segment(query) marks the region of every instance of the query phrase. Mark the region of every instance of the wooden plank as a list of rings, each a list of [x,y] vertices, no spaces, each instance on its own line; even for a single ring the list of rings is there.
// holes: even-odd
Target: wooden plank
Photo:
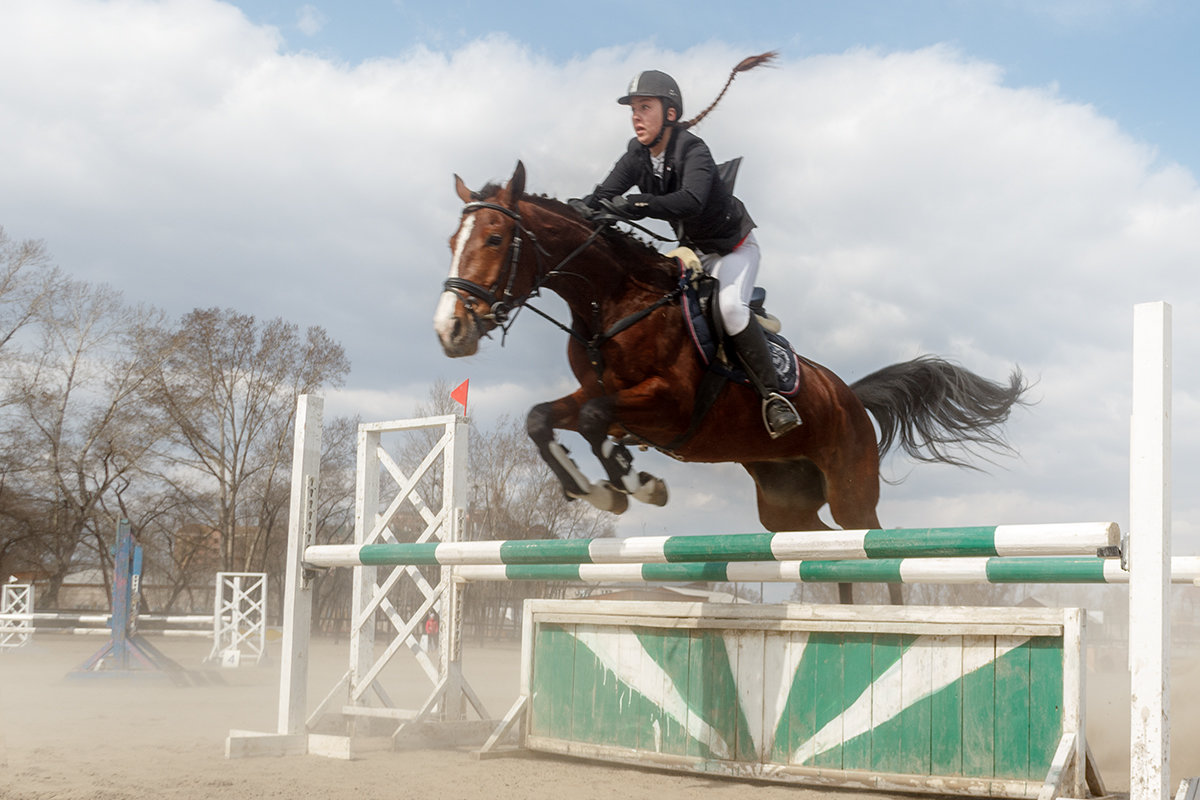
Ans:
[[[655,627],[706,630],[727,630],[734,629],[776,631],[805,631],[839,633],[889,633],[931,635],[956,635],[977,634],[1023,636],[1061,636],[1063,625],[1017,621],[973,624],[959,620],[917,621],[897,620],[893,621],[835,620],[737,619],[733,620],[663,616],[638,616],[634,618],[623,614],[588,614],[588,621],[597,624],[611,625],[634,624]],[[538,615],[543,621],[567,623],[580,621],[580,615],[575,611],[563,610]]]
[[[1131,689],[1130,718],[1130,800],[1166,800],[1169,796],[1169,699],[1170,635],[1171,477],[1172,357],[1171,306],[1160,302],[1135,305],[1134,324],[1130,463],[1129,612],[1130,625],[1129,654]]]
[[[795,668],[788,659],[793,634],[772,632],[764,637],[762,681],[763,689],[763,716],[760,737],[760,760],[765,763],[783,764],[787,761],[780,758],[779,742],[786,742],[788,737],[787,703]]]
[[[597,686],[598,679],[596,659],[592,651],[581,643],[579,639],[594,635],[598,629],[596,625],[580,623],[574,630],[575,642],[572,686],[567,710],[564,716],[570,721],[564,729],[555,733],[563,739],[598,744],[603,744],[598,730],[604,724],[599,718],[598,703],[602,702]]]
[[[872,693],[871,770],[881,772],[899,772],[903,770],[900,728],[898,724],[885,724],[889,720],[893,720],[903,711],[901,693],[878,685],[888,675],[901,668],[901,661],[904,650],[912,642],[912,637],[905,637],[898,634],[875,634],[873,641],[872,667],[873,681],[877,683]]]
[[[354,760],[356,750],[353,739],[348,736],[344,736],[320,734],[308,734],[308,754],[343,760]]]
[[[637,618],[639,625],[649,624],[646,619],[663,618],[665,627],[673,627],[702,616],[706,621],[729,621],[729,627],[737,627],[737,623],[755,624],[774,621],[795,621],[810,622],[831,621],[865,624],[884,622],[928,623],[993,626],[1010,629],[1009,633],[1015,635],[1020,626],[1033,625],[1049,627],[1048,634],[1061,633],[1063,622],[1061,609],[1031,607],[1001,608],[990,607],[916,606],[821,606],[802,604],[761,605],[751,604],[589,600],[585,603],[573,600],[531,600],[540,618],[552,613],[568,613],[574,616],[610,617],[615,624],[631,624],[631,618]]]
[[[738,711],[735,750],[737,761],[760,762],[763,756],[759,748],[764,736],[763,723],[764,684],[763,680],[766,633],[761,631],[742,631],[735,635],[737,664],[732,664]]]
[[[707,673],[709,658],[708,654],[714,634],[706,631],[692,631],[690,637],[687,692],[684,696],[687,706],[687,717],[685,721],[685,729],[688,734],[685,755],[696,757],[709,757],[709,741],[696,738],[692,717],[698,716],[696,708],[703,700],[705,688],[708,684]]]
[[[614,744],[636,750],[640,744],[640,733],[641,721],[650,718],[653,709],[662,708],[662,696],[648,687],[644,676],[648,674],[656,675],[658,671],[657,665],[652,663],[643,666],[643,648],[635,632],[629,629],[622,629],[616,632],[619,673],[614,681],[616,691],[616,710],[612,734]],[[635,675],[641,678],[635,686],[631,685],[623,678],[627,675]]]
[[[662,691],[664,695],[677,694],[685,699],[689,696],[690,658],[694,634],[688,631],[670,631],[664,638],[663,660],[664,670]],[[688,751],[689,737],[685,726],[686,716],[681,719],[673,715],[664,715],[660,722],[660,733],[662,741],[662,752],[667,754],[686,755]]]
[[[533,661],[533,673],[531,683],[531,715],[529,729],[530,734],[566,737],[571,736],[571,707],[568,701],[574,694],[575,650],[574,626],[569,628],[556,624],[538,623]]]
[[[873,634],[863,633],[847,633],[843,640],[843,670],[842,703],[844,709],[849,709],[866,694],[868,702],[866,709],[870,709],[870,696],[873,679]],[[869,730],[863,734],[853,735],[847,731],[843,732],[842,765],[844,769],[870,769],[872,758],[872,737]]]
[[[904,711],[901,717],[901,749],[904,771],[912,774],[927,775],[930,771],[931,718],[930,700],[934,651],[928,637],[918,637],[907,649],[903,658],[903,671],[901,683],[901,701]]]
[[[291,491],[289,507],[287,555],[282,613],[283,619],[277,732],[281,734],[301,734],[306,731],[309,655],[313,585],[305,579],[304,552],[312,542],[318,496],[323,418],[323,397],[305,394],[298,397],[295,424]]]
[[[814,718],[817,731],[828,731],[828,739],[838,744],[818,754],[811,760],[812,766],[842,769],[842,747],[841,728],[844,693],[844,651],[843,647],[844,635],[836,633],[821,633],[810,638],[810,647],[816,659],[815,711]]]
[[[930,755],[930,773],[937,775],[963,775],[963,703],[962,663],[963,636],[936,637],[933,644],[937,652],[935,659],[946,685],[931,696],[930,709],[932,724]]]
[[[710,727],[710,738],[705,744],[709,754],[721,758],[728,758],[736,749],[738,724],[740,713],[737,703],[735,667],[736,650],[731,654],[724,635],[713,632],[700,637],[702,657],[700,693],[693,692],[688,701],[692,714]]]
[[[1028,641],[997,639],[997,649],[1011,647],[1008,652],[996,660],[995,673],[996,712],[995,727],[995,776],[1017,779],[1030,777],[1029,741],[1030,735],[1030,647]]]
[[[994,777],[994,744],[996,711],[995,704],[995,639],[988,636],[963,636],[963,776]]]
[[[809,740],[816,732],[815,712],[816,684],[816,652],[811,646],[813,637],[806,633],[792,633],[792,647],[803,647],[800,654],[791,654],[792,660],[796,662],[797,666],[788,697],[786,713],[788,736],[783,747],[777,749],[783,762],[789,765],[799,765],[804,759],[797,760],[797,751],[801,743]]]
[[[230,730],[226,741],[225,754],[227,759],[269,756],[302,755],[308,753],[308,734],[282,734],[236,730]]]
[[[1042,781],[1049,771],[1057,745],[1063,734],[1063,641],[1046,637],[1038,637],[1030,641],[1030,674],[1029,779]]]
[[[673,687],[665,660],[666,641],[672,632],[657,629],[637,627],[630,629],[642,651],[642,670],[645,676],[646,694],[637,701],[636,707],[626,711],[627,723],[633,727],[630,736],[638,749],[655,753],[663,752],[663,728],[670,716],[666,706]],[[657,686],[652,682],[657,675]]]

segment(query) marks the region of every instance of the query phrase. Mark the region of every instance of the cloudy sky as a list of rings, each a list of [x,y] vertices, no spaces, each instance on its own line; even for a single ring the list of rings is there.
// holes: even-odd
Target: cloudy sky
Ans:
[[[708,105],[733,64],[750,53],[779,49],[779,66],[745,75],[700,130],[720,160],[745,155],[737,189],[758,223],[764,259],[759,279],[796,347],[850,380],[922,353],[939,353],[996,379],[1017,365],[1035,382],[1033,405],[1014,414],[1007,433],[1021,455],[980,473],[889,460],[881,518],[896,526],[1128,519],[1128,425],[1133,304],[1164,299],[1174,306],[1175,531],[1178,552],[1200,552],[1200,502],[1187,488],[1200,480],[1200,308],[1200,210],[1196,40],[1200,10],[1183,0],[843,2],[721,2],[489,3],[368,2],[7,0],[0,4],[0,223],[13,239],[42,239],[63,270],[177,314],[214,305],[325,328],[346,347],[354,366],[347,388],[329,398],[330,410],[375,420],[408,417],[435,380],[471,380],[471,414],[485,424],[571,390],[562,335],[532,315],[523,316],[503,348],[493,340],[472,360],[444,358],[430,326],[460,209],[451,178],[457,172],[473,187],[508,176],[523,158],[530,190],[564,198],[583,194],[606,173],[630,134],[627,111],[613,102],[636,71],[660,67],[678,78],[690,110]],[[758,530],[749,479],[737,467],[680,465],[647,453],[640,464],[665,476],[674,494],[667,509],[634,508],[620,521],[622,535]]]

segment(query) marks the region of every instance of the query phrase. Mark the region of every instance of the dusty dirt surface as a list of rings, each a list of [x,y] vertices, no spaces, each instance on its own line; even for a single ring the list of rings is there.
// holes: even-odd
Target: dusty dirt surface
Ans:
[[[581,796],[663,800],[780,800],[882,798],[888,795],[746,783],[530,755],[478,761],[469,747],[370,752],[351,762],[307,756],[226,760],[223,742],[230,729],[274,731],[278,704],[278,642],[272,644],[268,665],[225,669],[201,667],[210,645],[203,640],[151,637],[155,645],[187,669],[210,672],[214,683],[182,687],[160,679],[67,679],[67,675],[103,644],[97,637],[41,635],[23,649],[0,653],[0,798],[7,800],[108,798],[310,798],[360,800],[437,797],[441,800],[557,800]],[[1089,737],[1110,791],[1125,791],[1128,783],[1128,679],[1119,668],[1123,658],[1090,659],[1117,665],[1118,670],[1089,673]],[[1195,713],[1200,692],[1200,663],[1191,658],[1175,660],[1174,675],[1173,785],[1185,775],[1200,775],[1200,716]],[[501,716],[517,696],[520,651],[513,645],[468,646],[464,656],[465,675],[495,718]],[[346,669],[348,644],[318,639],[311,656],[310,704],[316,705]],[[409,658],[387,668],[398,706],[415,707],[430,689]]]

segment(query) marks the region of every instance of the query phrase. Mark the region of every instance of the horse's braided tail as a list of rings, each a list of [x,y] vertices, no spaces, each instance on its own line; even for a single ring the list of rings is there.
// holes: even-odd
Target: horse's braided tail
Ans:
[[[899,445],[910,457],[923,462],[939,462],[967,468],[978,468],[966,460],[973,445],[990,453],[1013,454],[1001,428],[1015,404],[1024,404],[1022,397],[1028,387],[1019,369],[1014,369],[1007,384],[990,381],[946,360],[932,356],[922,356],[910,361],[886,367],[855,382],[851,388],[878,423],[880,431],[878,447],[881,460],[893,445]]]
[[[711,104],[696,116],[682,125],[686,128],[690,128],[696,125],[706,117],[717,105],[721,100],[738,74],[772,62],[778,54],[775,50],[745,58],[733,68],[726,83],[717,97]]]

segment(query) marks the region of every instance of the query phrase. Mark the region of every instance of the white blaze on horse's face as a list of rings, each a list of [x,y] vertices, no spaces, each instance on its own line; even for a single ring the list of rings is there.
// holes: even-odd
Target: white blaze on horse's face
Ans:
[[[475,354],[478,346],[478,332],[472,320],[466,318],[465,310],[460,312],[460,297],[455,293],[447,290],[442,294],[434,315],[434,324],[435,330],[446,354],[453,357]],[[449,274],[451,278],[458,277],[463,254],[471,237],[475,222],[475,215],[471,214],[464,217],[454,241],[452,260]]]

